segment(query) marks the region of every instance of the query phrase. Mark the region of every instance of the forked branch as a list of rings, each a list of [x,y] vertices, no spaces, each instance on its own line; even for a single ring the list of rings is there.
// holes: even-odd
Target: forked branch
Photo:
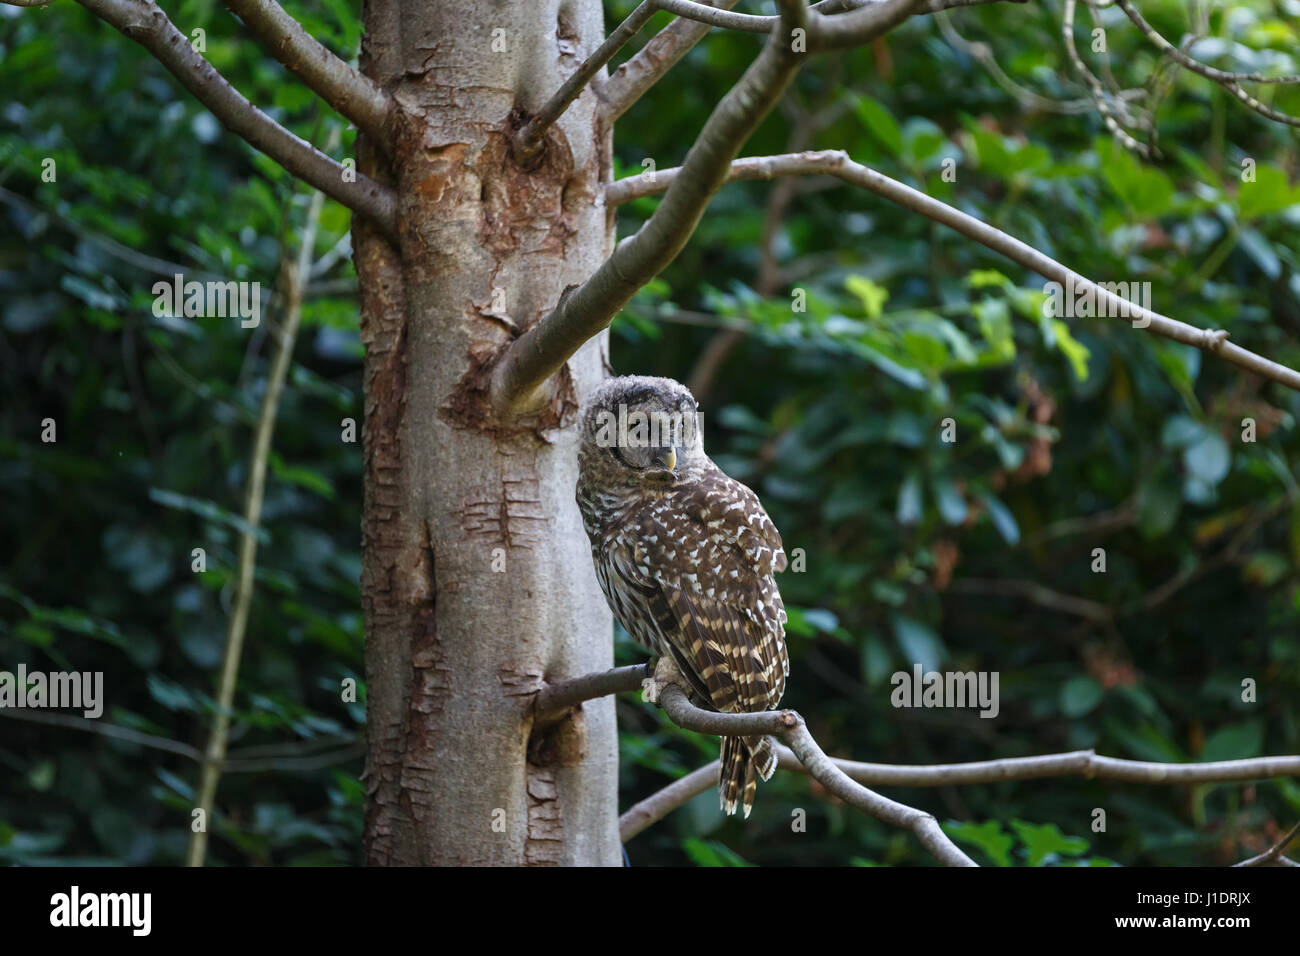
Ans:
[[[906,765],[863,762],[827,757],[816,744],[796,712],[787,710],[747,714],[719,714],[693,707],[676,686],[662,691],[660,702],[669,718],[684,729],[719,735],[770,733],[790,745],[776,747],[780,769],[810,774],[839,797],[885,821],[916,830],[914,815],[922,812],[899,804],[882,816],[874,811],[884,805],[861,798],[866,786],[934,787],[1048,778],[1073,777],[1155,785],[1191,785],[1300,776],[1300,755],[1189,763],[1165,763],[1100,756],[1092,750],[949,764]],[[534,700],[537,720],[550,720],[587,699],[638,689],[652,670],[648,665],[633,665],[545,685]],[[624,842],[718,783],[719,762],[715,761],[701,767],[634,805],[619,818],[620,838]],[[1295,834],[1294,830],[1273,849],[1239,865],[1256,865],[1279,856]],[[826,763],[834,767],[835,775],[827,772]],[[855,786],[850,790],[840,776]],[[886,800],[868,790],[876,800]]]
[[[712,196],[726,180],[735,154],[779,99],[805,58],[797,30],[812,33],[813,18],[828,20],[798,0],[780,0],[781,17],[758,57],[712,112],[654,214],[632,235],[619,242],[613,254],[583,284],[566,289],[554,310],[513,342],[493,371],[492,402],[501,414],[514,414],[533,406],[536,391],[582,344],[602,330],[634,294],[676,257],[689,239]],[[925,0],[886,0],[835,18],[853,19],[853,35],[862,43],[887,32],[922,6]]]
[[[1140,31],[1169,57],[1181,66],[1220,85],[1248,107],[1268,119],[1287,125],[1300,128],[1300,119],[1272,108],[1251,95],[1241,86],[1241,82],[1288,84],[1300,83],[1300,76],[1293,75],[1276,77],[1269,77],[1256,73],[1237,73],[1219,70],[1197,60],[1172,43],[1152,27],[1143,17],[1131,0],[1114,0],[1117,4]]]
[[[391,99],[377,84],[331,52],[312,36],[274,0],[224,0],[226,6],[252,30],[271,54],[337,111],[350,120],[386,152],[390,144],[386,127],[391,108]]]
[[[807,772],[830,792],[848,804],[882,821],[914,833],[923,845],[943,864],[949,866],[975,866],[974,862],[946,835],[933,815],[882,796],[852,780],[822,750],[797,712],[790,710],[740,714],[721,714],[703,710],[690,703],[681,689],[673,684],[661,691],[660,702],[666,714],[680,727],[699,732],[733,736],[767,733],[777,737],[787,745]]]
[[[149,50],[225,127],[280,164],[290,173],[358,213],[369,217],[392,238],[396,233],[396,203],[393,191],[361,174],[353,173],[273,120],[246,99],[199,53],[152,0],[77,0],[85,8]]]
[[[607,326],[614,315],[645,284],[673,260],[687,242],[713,194],[724,184],[732,158],[779,99],[801,64],[803,55],[794,51],[785,28],[778,26],[746,72],[714,109],[687,155],[681,171],[655,212],[636,233],[622,240],[611,255],[582,285],[566,288],[554,310],[514,341],[498,363],[492,379],[492,404],[505,415],[530,407],[537,390],[580,346]],[[781,12],[794,23],[805,9],[800,0],[781,0]],[[886,6],[910,6],[915,0],[887,0]]]

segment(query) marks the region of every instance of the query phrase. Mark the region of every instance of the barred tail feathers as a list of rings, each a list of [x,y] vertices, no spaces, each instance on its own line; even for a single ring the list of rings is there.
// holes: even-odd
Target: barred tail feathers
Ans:
[[[758,779],[769,780],[776,768],[777,761],[771,738],[766,736],[751,736],[747,737],[723,737],[721,747],[719,790],[721,805],[726,814],[735,814],[738,803],[743,807],[743,817],[748,818],[752,809]]]

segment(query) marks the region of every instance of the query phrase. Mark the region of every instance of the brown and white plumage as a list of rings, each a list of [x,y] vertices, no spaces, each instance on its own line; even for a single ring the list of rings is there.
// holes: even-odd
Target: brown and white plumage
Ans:
[[[753,491],[725,474],[703,453],[696,402],[685,387],[670,379],[630,376],[610,379],[595,392],[584,414],[577,499],[591,544],[597,576],[615,616],[634,639],[658,655],[670,657],[689,685],[690,696],[699,704],[721,712],[753,712],[777,707],[790,669],[784,639],[786,613],[773,576],[787,566],[780,536]],[[722,738],[720,794],[724,811],[734,814],[738,801],[749,816],[758,778],[769,779],[777,764],[770,737]],[[679,417],[685,427],[642,442],[632,429],[608,429],[611,418],[617,421],[621,409],[630,422],[634,412]]]

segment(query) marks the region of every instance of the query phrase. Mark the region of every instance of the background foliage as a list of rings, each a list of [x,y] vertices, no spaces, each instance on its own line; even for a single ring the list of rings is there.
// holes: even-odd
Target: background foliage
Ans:
[[[957,761],[1085,748],[1116,756],[1181,762],[1300,752],[1299,396],[1109,319],[1043,320],[1042,282],[963,238],[857,190],[816,182],[733,184],[720,193],[687,250],[614,324],[614,368],[689,379],[699,387],[713,457],[757,491],[807,569],[780,581],[790,612],[792,675],[787,696],[830,753],[885,762]],[[155,319],[149,286],[175,271],[270,282],[304,209],[287,175],[220,129],[144,52],[69,2],[34,11],[0,7],[0,358],[5,396],[0,417],[0,668],[104,670],[108,705],[103,722],[202,747],[224,637],[248,448],[266,370],[267,336],[227,320]],[[816,63],[744,152],[832,147],[952,203],[1098,280],[1151,282],[1154,309],[1200,326],[1227,328],[1239,344],[1300,367],[1300,173],[1295,133],[1260,119],[1208,81],[1178,75],[1158,115],[1162,159],[1147,165],[1113,144],[1094,111],[1065,116],[1026,105],[925,17],[867,49]],[[236,701],[232,747],[253,769],[223,777],[210,857],[216,863],[356,863],[360,858],[362,703],[339,704],[339,679],[362,674],[359,574],[360,445],[339,441],[341,419],[362,417],[352,266],[343,254],[316,275],[275,438],[253,612]],[[1300,785],[1290,780],[1184,788],[1062,779],[894,793],[934,811],[980,862],[1001,865],[1222,863],[1260,850],[1300,813]],[[171,864],[182,858],[197,764],[181,755],[97,734],[0,718],[0,860]],[[762,789],[750,821],[723,821],[711,792],[627,845],[632,863],[923,863],[915,841],[812,792],[807,778],[781,775]],[[712,105],[756,53],[757,38],[714,33],[618,125],[617,172],[678,165]],[[208,55],[253,101],[316,142],[331,122],[218,4],[197,0],[168,6],[182,30],[206,29]],[[951,21],[969,40],[987,42],[1008,75],[1047,98],[1079,99],[1059,35],[1059,3],[960,10]],[[630,694],[619,702],[624,807],[716,755],[716,741],[679,731]],[[1297,3],[1234,3],[1196,53],[1220,67],[1297,73]],[[890,675],[913,666],[1000,672],[1001,715],[890,707]],[[1153,48],[1108,10],[1110,61],[1123,86],[1141,88],[1158,64]],[[358,45],[354,3],[286,3],[326,45],[346,54]],[[1183,4],[1143,2],[1145,16],[1173,39],[1187,29]],[[347,213],[327,203],[317,255],[346,242]],[[1272,88],[1273,105],[1300,115],[1300,90]],[[633,230],[656,200],[625,206],[619,232]],[[191,548],[207,548],[208,572],[190,572]],[[44,157],[58,161],[58,183],[39,182]],[[58,421],[58,443],[40,442],[44,417]],[[1240,702],[1245,677],[1258,681],[1258,704]],[[645,657],[619,634],[619,663]],[[1107,809],[1108,831],[1091,833],[1092,808]],[[1240,441],[1244,417],[1258,422],[1258,442]],[[792,809],[807,810],[807,833],[791,832]],[[955,183],[940,177],[944,159],[957,160]],[[633,4],[607,3],[608,23]],[[948,417],[959,440],[937,440]]]

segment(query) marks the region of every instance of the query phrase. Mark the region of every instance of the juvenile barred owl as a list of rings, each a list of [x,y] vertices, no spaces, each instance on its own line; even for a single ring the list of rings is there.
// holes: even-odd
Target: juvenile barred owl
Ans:
[[[597,389],[584,413],[576,497],[590,542],[597,576],[612,611],[626,630],[643,646],[674,664],[689,686],[688,695],[698,705],[724,713],[771,710],[779,704],[790,668],[783,635],[787,616],[773,576],[788,564],[780,536],[752,490],[724,474],[703,451],[696,400],[684,386],[670,379],[630,376],[610,379]],[[759,775],[766,781],[777,767],[770,737],[723,737],[719,789],[723,810],[732,815],[739,801],[749,816]]]

